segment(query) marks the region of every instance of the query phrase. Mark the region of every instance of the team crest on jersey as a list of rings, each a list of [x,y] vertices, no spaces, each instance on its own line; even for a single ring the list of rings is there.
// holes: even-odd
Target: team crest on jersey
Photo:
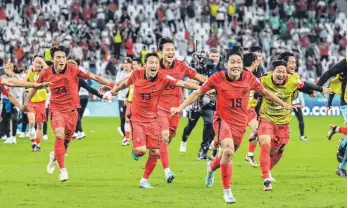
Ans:
[[[246,96],[244,95],[248,94],[248,90],[247,89],[243,89],[242,94],[242,96]]]

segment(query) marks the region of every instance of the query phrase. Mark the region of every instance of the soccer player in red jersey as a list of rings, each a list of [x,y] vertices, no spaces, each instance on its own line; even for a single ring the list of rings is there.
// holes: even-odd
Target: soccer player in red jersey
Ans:
[[[133,71],[129,79],[111,90],[112,95],[116,93],[120,90],[128,87],[133,84],[134,86],[134,96],[130,108],[130,113],[129,120],[131,128],[133,148],[132,153],[133,158],[137,160],[146,153],[147,149],[149,149],[149,156],[145,166],[143,177],[140,182],[140,188],[152,188],[148,180],[156,165],[159,154],[160,154],[159,149],[162,142],[161,124],[158,118],[158,104],[163,93],[167,88],[173,86],[194,89],[199,89],[198,85],[173,78],[164,74],[159,71],[160,59],[156,53],[148,53],[145,57],[145,70],[142,69]]]
[[[175,136],[181,115],[179,114],[173,115],[169,112],[171,108],[179,105],[182,100],[182,92],[181,88],[175,86],[171,86],[166,88],[160,99],[158,106],[159,110],[159,118],[162,125],[162,130],[163,142],[160,148],[160,156],[162,164],[165,174],[165,179],[167,183],[171,183],[175,177],[175,176],[169,167],[169,158],[168,145],[171,141],[174,136]],[[181,80],[186,77],[197,80],[203,83],[208,79],[204,76],[199,74],[183,62],[175,59],[175,47],[171,39],[167,38],[161,38],[158,44],[158,48],[161,52],[163,57],[160,62],[160,72],[166,75],[168,75],[176,79]]]
[[[68,181],[68,174],[64,162],[64,158],[66,150],[74,132],[78,118],[77,109],[80,105],[79,103],[78,86],[79,78],[87,79],[91,79],[105,85],[114,86],[114,84],[108,80],[80,68],[73,64],[67,63],[67,56],[70,50],[60,45],[59,47],[51,49],[51,54],[53,58],[53,65],[49,67],[41,57],[39,60],[43,66],[44,70],[39,75],[36,83],[48,82],[52,83],[49,88],[51,92],[50,105],[51,125],[56,138],[54,146],[54,152],[50,152],[50,159],[47,168],[47,172],[50,174],[54,173],[55,165],[56,160],[60,168],[60,174],[59,178],[61,182]],[[31,89],[27,96],[26,101],[27,104],[36,92],[38,90]]]
[[[252,73],[243,69],[243,50],[239,47],[234,47],[226,51],[225,62],[226,71],[218,72],[211,76],[205,84],[198,90],[194,92],[178,107],[170,109],[173,114],[180,112],[187,106],[192,103],[209,90],[215,89],[217,94],[216,103],[217,119],[214,120],[214,130],[221,144],[221,154],[217,155],[212,162],[207,162],[207,174],[205,183],[207,187],[212,187],[214,180],[214,171],[220,167],[223,187],[223,197],[227,204],[236,202],[231,190],[232,168],[232,158],[235,152],[241,144],[248,122],[248,108],[249,96],[251,89],[259,93],[266,98],[275,102],[287,109],[292,109],[292,106],[285,103],[273,94],[266,90]]]

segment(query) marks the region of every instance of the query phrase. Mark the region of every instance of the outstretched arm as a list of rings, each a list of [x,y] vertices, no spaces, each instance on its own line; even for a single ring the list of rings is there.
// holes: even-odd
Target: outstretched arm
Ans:
[[[22,87],[37,88],[41,88],[46,87],[50,84],[46,83],[40,83],[42,84],[33,83],[16,79],[17,78],[13,78],[5,79],[7,78],[2,78],[1,80],[1,84],[4,85],[12,87]]]
[[[27,111],[26,107],[20,104],[20,103],[11,92],[7,95],[8,100],[22,111],[24,112],[28,112]]]
[[[186,81],[178,80],[176,84],[176,86],[188,89],[195,89],[193,90],[199,89],[200,86],[192,82],[188,81]]]
[[[203,96],[203,94],[200,89],[198,90],[197,90],[190,94],[179,107],[175,107],[171,109],[171,113],[174,114],[178,113],[182,111],[184,109],[189,105],[196,101],[202,94]]]
[[[263,93],[264,98],[269,100],[282,106],[286,109],[290,110],[295,109],[297,108],[291,105],[286,103],[279,98],[271,92],[270,91],[265,89],[264,94]]]
[[[118,85],[115,85],[110,92],[114,95],[118,93],[118,91],[119,91],[125,88],[129,87],[130,83],[129,85],[128,79],[122,82]]]
[[[203,75],[199,74],[195,74],[197,75],[194,77],[194,79],[200,81],[198,82],[204,83],[209,79]]]

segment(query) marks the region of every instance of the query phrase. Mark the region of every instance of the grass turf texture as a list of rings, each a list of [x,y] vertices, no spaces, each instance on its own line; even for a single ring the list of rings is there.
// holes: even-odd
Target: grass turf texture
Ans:
[[[132,159],[130,146],[121,147],[121,138],[116,129],[119,123],[117,118],[85,118],[83,125],[88,138],[78,141],[74,140],[70,145],[66,159],[66,164],[69,175],[69,182],[61,183],[58,179],[59,167],[52,176],[46,173],[46,167],[48,160],[48,154],[53,148],[53,137],[50,132],[49,140],[42,143],[43,152],[36,153],[30,152],[30,139],[18,139],[18,145],[0,144],[0,207],[6,208],[17,207],[67,207],[71,208],[76,207],[104,207],[172,207],[176,208],[187,207],[245,207],[249,208],[292,207],[346,207],[346,179],[340,178],[334,173],[337,167],[336,152],[338,140],[344,136],[336,134],[331,141],[327,141],[326,134],[330,123],[341,125],[343,119],[339,117],[305,117],[306,134],[311,141],[305,142],[299,141],[299,132],[296,118],[291,121],[291,139],[283,158],[272,172],[272,176],[278,180],[273,183],[273,192],[262,192],[263,184],[259,168],[252,168],[244,159],[247,152],[247,137],[245,137],[242,145],[234,157],[234,163],[232,183],[232,190],[238,202],[234,205],[228,205],[223,201],[221,184],[220,169],[215,174],[215,185],[209,189],[204,186],[204,179],[206,171],[205,162],[196,159],[201,139],[202,123],[198,124],[189,139],[187,153],[180,153],[179,149],[183,127],[187,122],[186,118],[182,119],[177,136],[170,145],[171,159],[171,168],[177,176],[173,184],[166,184],[164,180],[164,173],[159,160],[150,181],[154,189],[148,190],[138,188],[139,183],[147,155],[137,162]],[[259,145],[256,152],[256,160],[259,161]]]

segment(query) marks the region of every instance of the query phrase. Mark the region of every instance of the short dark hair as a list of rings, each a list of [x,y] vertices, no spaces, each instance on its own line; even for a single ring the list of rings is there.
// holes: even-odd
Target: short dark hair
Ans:
[[[147,53],[145,56],[145,63],[146,63],[148,58],[152,56],[154,56],[158,58],[159,59],[160,59],[157,53],[155,52],[150,52],[152,53]]]
[[[142,65],[142,61],[141,58],[135,58],[132,60],[140,64],[141,65]]]
[[[68,56],[69,52],[69,48],[62,46],[57,46],[59,47],[54,47],[50,49],[51,56],[54,57],[55,52],[61,51],[65,53],[66,56]]]
[[[37,57],[43,58],[44,57],[40,55],[36,55],[32,58],[35,59]]]
[[[284,60],[276,60],[274,61],[273,61],[271,65],[272,67],[272,72],[276,67],[281,66],[285,66],[286,68],[287,64]]]
[[[245,55],[244,53],[243,62],[244,67],[249,67],[251,66],[253,62],[257,60],[257,56],[253,53],[246,53]]]
[[[217,48],[213,47],[209,49],[208,54],[213,53],[220,53],[220,50]]]
[[[132,58],[128,57],[125,57],[122,62],[123,63],[129,63],[127,64],[132,63],[133,59],[132,61]]]
[[[250,50],[249,48],[250,52],[255,53],[253,52],[258,52],[262,53],[262,48],[259,46],[252,46],[251,48],[250,46]]]
[[[230,56],[234,55],[238,55],[239,56],[243,59],[243,48],[239,46],[233,46],[232,48],[228,49],[225,50],[225,60],[224,60],[226,64],[228,61]]]
[[[163,37],[165,38],[160,38],[158,42],[158,50],[160,51],[164,50],[163,49],[164,44],[168,43],[172,43],[174,45],[173,41],[169,38],[167,37]]]
[[[278,57],[278,60],[285,60],[283,61],[288,62],[289,57],[294,56],[294,54],[290,52],[285,52],[281,53]]]

